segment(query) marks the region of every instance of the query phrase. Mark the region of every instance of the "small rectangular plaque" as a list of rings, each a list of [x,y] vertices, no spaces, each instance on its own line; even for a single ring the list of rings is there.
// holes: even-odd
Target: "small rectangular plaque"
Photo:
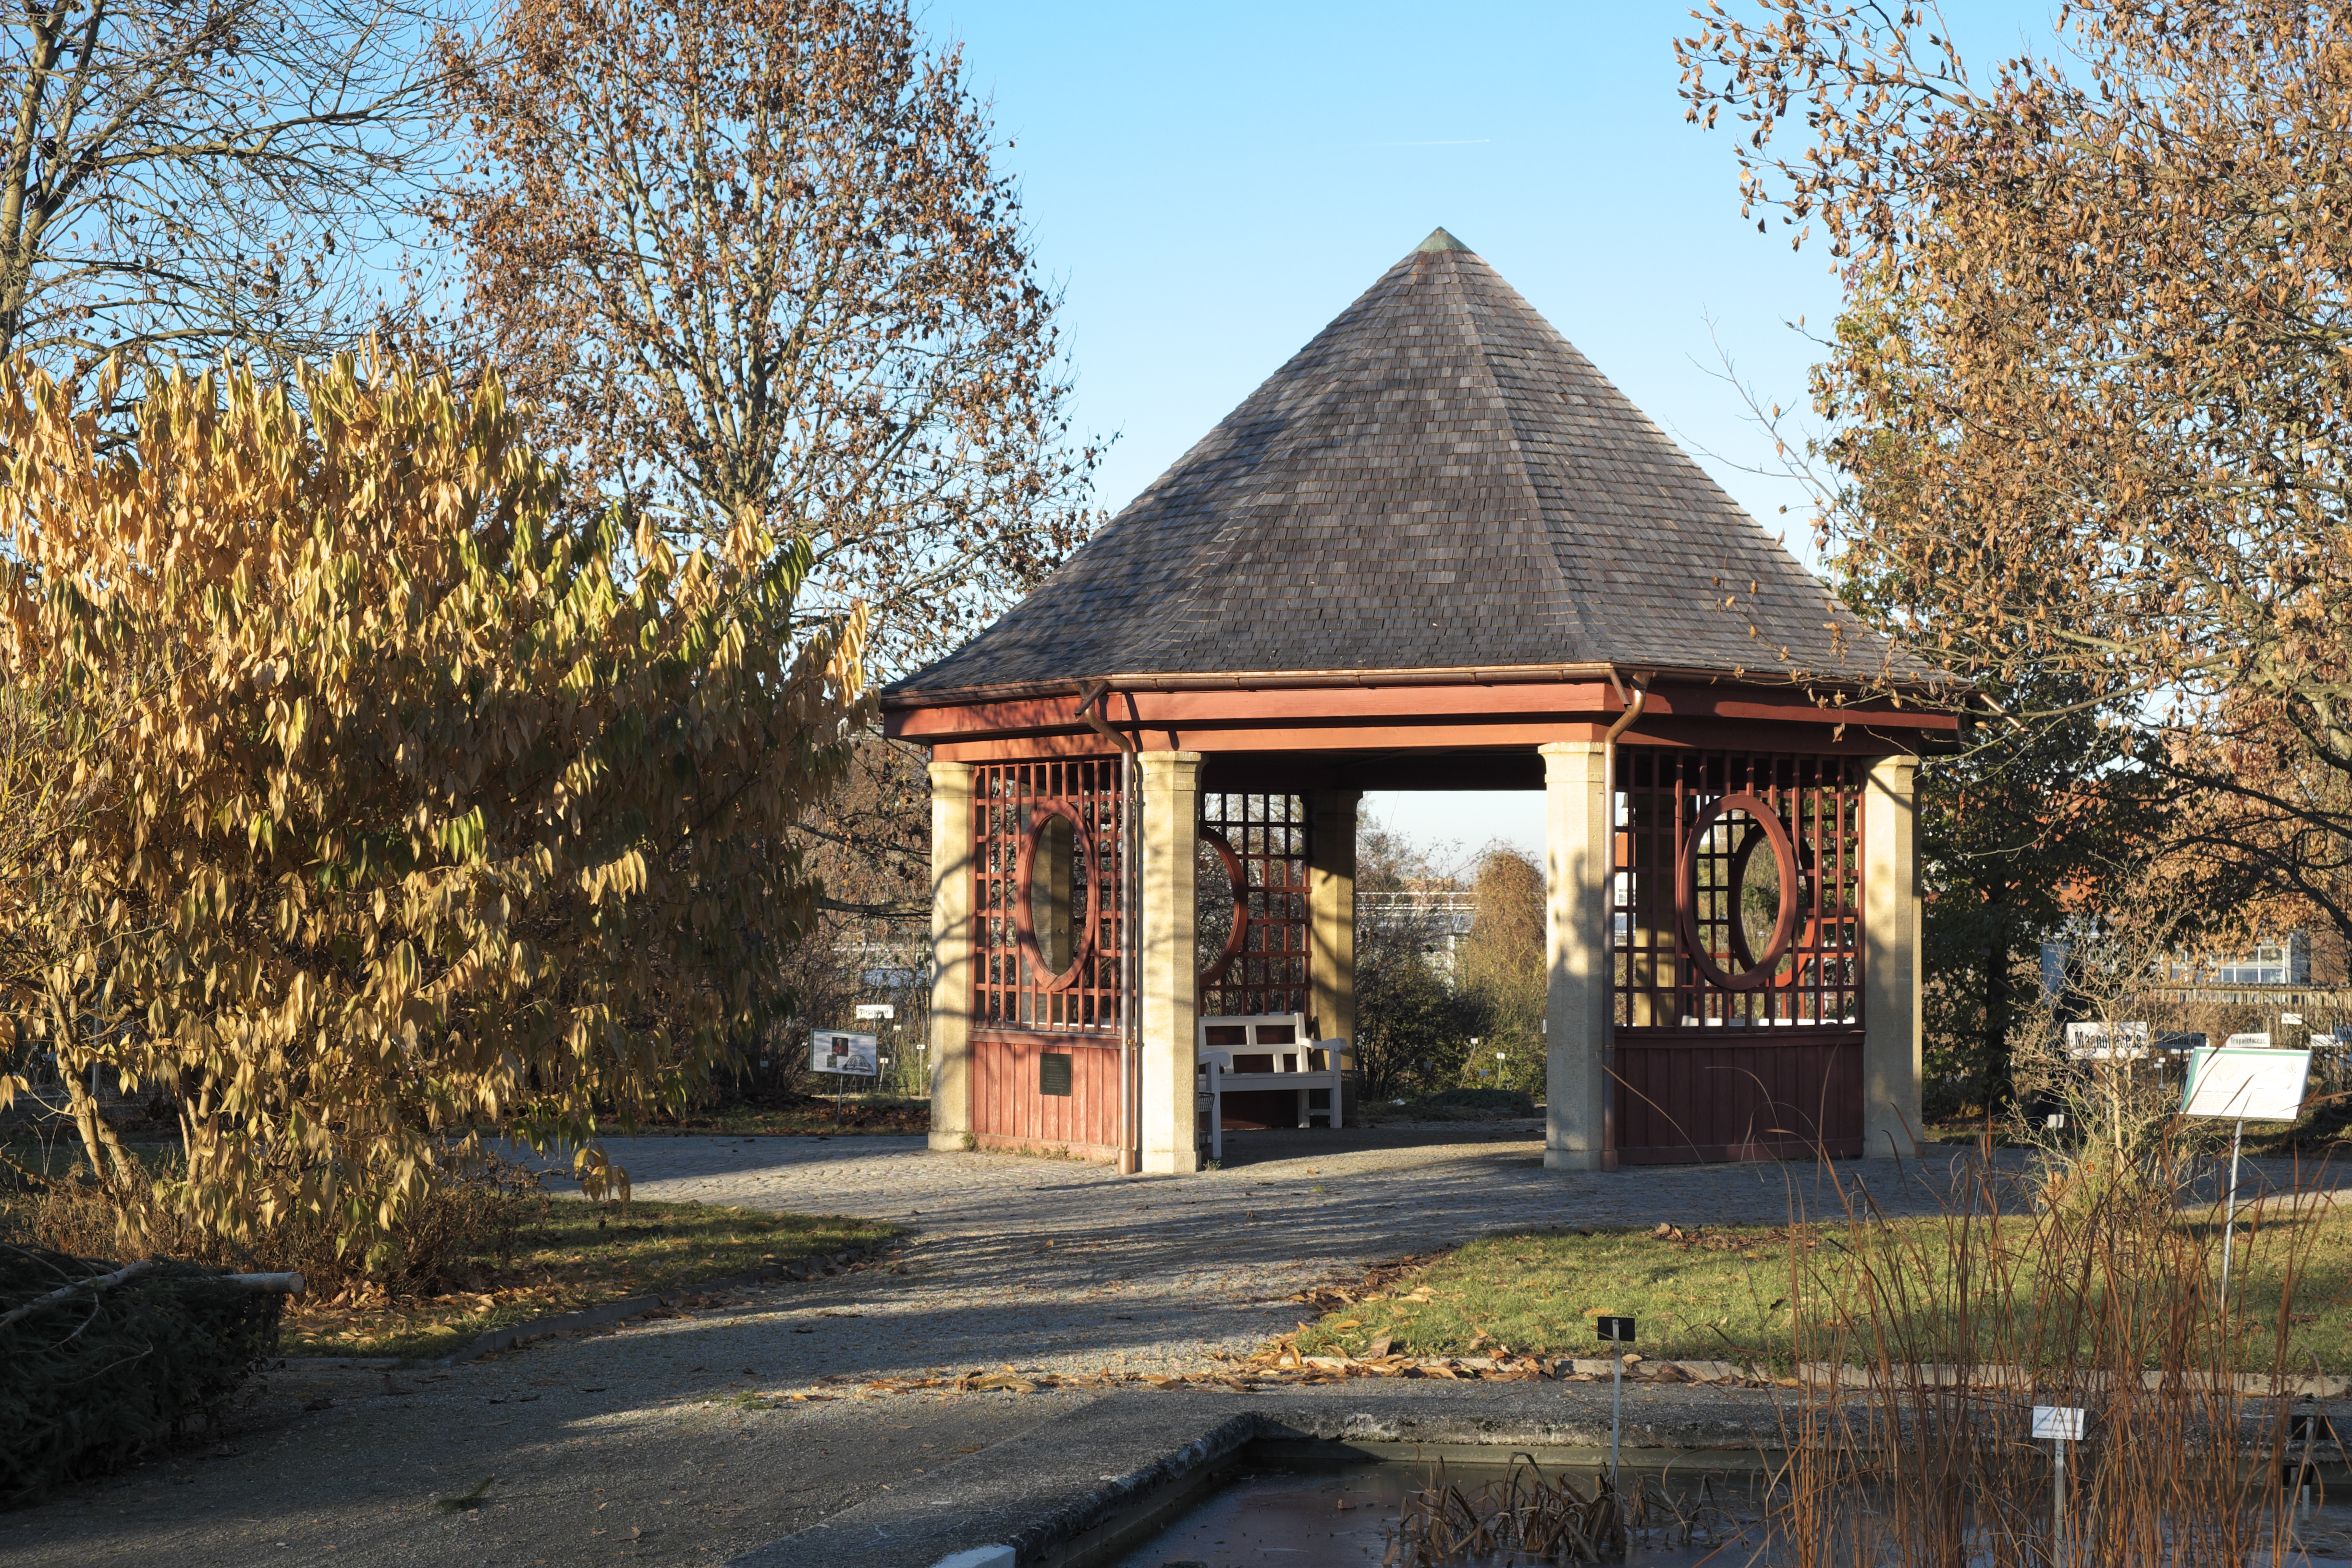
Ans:
[[[859,1020],[890,1020],[895,1018],[895,1005],[886,1004],[858,1004],[855,1008],[855,1016]]]
[[[2075,1022],[2065,1025],[2066,1045],[2069,1054],[2078,1058],[2104,1060],[2137,1059],[2147,1055],[2150,1033],[2147,1022],[2141,1021],[2116,1023]]]
[[[2081,1441],[2084,1429],[2085,1413],[2084,1408],[2034,1405],[2032,1414],[2032,1436],[2037,1440],[2053,1440]]]
[[[1600,1339],[1604,1342],[1633,1343],[1635,1338],[1635,1319],[1629,1316],[1601,1316],[1596,1321]]]
[[[1068,1097],[1072,1094],[1073,1077],[1072,1056],[1066,1052],[1058,1053],[1047,1052],[1040,1056],[1040,1095],[1053,1097]]]

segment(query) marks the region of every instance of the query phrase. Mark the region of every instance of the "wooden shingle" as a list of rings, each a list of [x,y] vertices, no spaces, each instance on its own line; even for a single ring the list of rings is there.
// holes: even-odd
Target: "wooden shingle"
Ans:
[[[1603,663],[1781,679],[1934,678],[1891,650],[1483,260],[1441,228],[1393,267],[1023,602],[959,651],[893,686],[893,698],[1141,675],[1452,669]]]

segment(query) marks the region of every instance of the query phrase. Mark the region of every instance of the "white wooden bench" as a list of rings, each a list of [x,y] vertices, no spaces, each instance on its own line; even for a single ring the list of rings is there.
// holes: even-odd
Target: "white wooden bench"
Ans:
[[[1201,1116],[1211,1159],[1222,1161],[1222,1099],[1227,1093],[1269,1090],[1296,1091],[1297,1127],[1309,1126],[1309,1091],[1328,1089],[1328,1125],[1336,1130],[1343,1126],[1342,1071],[1349,1041],[1343,1038],[1308,1040],[1305,1015],[1208,1016],[1198,1020],[1197,1047]],[[1268,1058],[1272,1070],[1235,1070],[1236,1058]]]

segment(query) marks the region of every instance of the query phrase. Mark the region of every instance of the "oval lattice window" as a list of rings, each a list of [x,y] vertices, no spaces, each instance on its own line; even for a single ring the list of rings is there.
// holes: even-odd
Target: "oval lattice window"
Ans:
[[[1772,805],[1757,795],[1742,792],[1722,795],[1701,812],[1680,847],[1677,870],[1677,916],[1684,950],[1708,982],[1727,990],[1745,991],[1769,985],[1796,933],[1799,913],[1808,900],[1805,874],[1786,826]]]
[[[1197,984],[1204,990],[1220,984],[1248,941],[1250,920],[1247,870],[1243,861],[1223,833],[1203,826],[1196,837],[1196,952]]]
[[[1021,952],[1049,993],[1065,990],[1077,983],[1095,947],[1096,924],[1089,894],[1094,881],[1095,847],[1076,812],[1066,803],[1052,801],[1035,804],[1033,819],[1023,838],[1015,880],[1014,919]]]

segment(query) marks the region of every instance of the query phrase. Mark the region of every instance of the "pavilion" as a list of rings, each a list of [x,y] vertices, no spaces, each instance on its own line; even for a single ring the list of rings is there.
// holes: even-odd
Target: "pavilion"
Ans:
[[[1196,1170],[1196,1019],[1207,1014],[1306,1013],[1313,1037],[1354,1037],[1355,824],[1364,789],[1540,789],[1547,795],[1547,1164],[1559,1167],[1908,1151],[1919,1124],[1920,1032],[1914,782],[1918,755],[1950,742],[1958,719],[1919,698],[1948,679],[1899,653],[1854,616],[1476,255],[1441,228],[1392,268],[1029,596],[958,651],[884,690],[887,732],[930,747],[933,808],[932,1146],[1057,1150],[1160,1173]],[[1204,906],[1225,940],[1200,952]]]

